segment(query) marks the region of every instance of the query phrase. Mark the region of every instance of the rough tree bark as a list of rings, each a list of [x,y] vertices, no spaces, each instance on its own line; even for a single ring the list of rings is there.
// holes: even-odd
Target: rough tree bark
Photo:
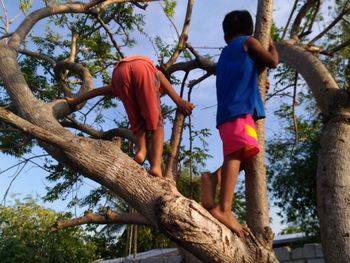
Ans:
[[[86,3],[72,3],[41,9],[29,15],[8,40],[0,42],[0,77],[12,101],[20,113],[21,118],[0,107],[0,118],[37,139],[42,147],[59,162],[65,165],[115,192],[145,217],[151,225],[159,228],[180,246],[185,248],[204,262],[278,262],[264,238],[255,238],[254,234],[244,239],[240,239],[211,216],[207,211],[194,201],[183,197],[177,190],[173,179],[166,179],[162,180],[149,176],[145,169],[139,165],[126,155],[112,142],[78,137],[62,127],[58,119],[70,114],[70,109],[64,100],[57,100],[46,104],[36,99],[29,88],[16,61],[20,45],[35,23],[41,19],[55,14],[66,13],[95,13],[111,4],[126,2],[121,0],[101,1]],[[94,88],[89,74],[80,73],[83,83],[81,90]],[[76,70],[68,63],[64,63],[63,69]],[[196,61],[197,67],[201,67],[200,62]]]
[[[330,263],[343,263],[350,262],[350,190],[350,143],[349,139],[350,133],[350,108],[349,91],[340,89],[334,79],[329,72],[315,55],[308,51],[308,47],[292,44],[285,42],[277,45],[278,51],[282,62],[298,71],[304,78],[316,99],[317,104],[324,116],[325,122],[321,137],[317,174],[317,197],[321,234],[321,239],[326,261]]]
[[[256,128],[258,136],[260,151],[258,155],[247,162],[245,167],[246,175],[245,179],[246,183],[246,208],[247,212],[246,219],[249,227],[256,233],[263,234],[267,231],[269,231],[269,214],[266,172],[265,159],[265,135],[264,120],[260,120],[256,122]],[[258,1],[258,11],[256,21],[255,35],[259,40],[266,49],[269,43],[272,20],[272,14],[273,0],[268,0],[266,1]],[[267,71],[265,70],[259,75],[259,85],[260,93],[262,96],[264,102],[265,100]],[[270,245],[272,248],[272,240],[270,240]]]

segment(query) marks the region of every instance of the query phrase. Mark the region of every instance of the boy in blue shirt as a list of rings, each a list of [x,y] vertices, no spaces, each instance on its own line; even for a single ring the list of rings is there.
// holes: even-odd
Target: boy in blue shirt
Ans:
[[[259,152],[259,148],[254,120],[266,117],[258,85],[258,74],[261,67],[275,68],[278,63],[278,54],[271,40],[268,50],[264,49],[258,40],[251,36],[253,32],[253,19],[247,10],[228,12],[223,21],[224,38],[227,44],[220,56],[216,70],[217,78],[216,82],[218,106],[217,111],[217,125],[223,144],[224,161],[222,167],[212,174],[203,174],[202,179],[202,205],[218,220],[234,232],[241,238],[249,234],[249,228],[239,223],[231,210],[235,186],[238,178],[241,162],[254,156]],[[219,204],[215,205],[214,201],[216,186],[220,183],[220,197]]]

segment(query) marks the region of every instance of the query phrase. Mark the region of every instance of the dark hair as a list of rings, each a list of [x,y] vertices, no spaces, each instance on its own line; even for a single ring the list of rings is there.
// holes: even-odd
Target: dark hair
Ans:
[[[230,40],[233,37],[237,35],[252,35],[253,33],[253,21],[251,16],[249,12],[245,10],[234,10],[227,14],[226,15],[223,21],[223,29],[226,41]]]

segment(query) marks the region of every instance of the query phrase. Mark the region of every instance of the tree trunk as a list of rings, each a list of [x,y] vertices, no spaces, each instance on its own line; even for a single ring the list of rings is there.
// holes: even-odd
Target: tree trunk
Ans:
[[[345,114],[338,115],[326,123],[322,133],[321,144],[318,163],[317,186],[317,192],[318,210],[320,222],[322,245],[327,263],[346,263],[350,262],[350,139],[350,111]]]
[[[259,120],[256,124],[257,131],[260,149],[260,151],[258,155],[245,163],[246,179],[246,208],[247,212],[246,219],[249,227],[256,233],[264,234],[269,226],[268,196],[267,191],[266,167],[265,164],[265,129],[263,120]],[[272,16],[273,0],[260,0],[258,3],[255,34],[264,47],[268,47],[272,22]],[[263,101],[265,101],[266,85],[267,72],[265,71],[259,76],[259,86]],[[270,245],[272,247],[272,239]]]
[[[315,97],[318,106],[322,112],[326,122],[321,137],[317,174],[317,197],[321,236],[322,245],[327,262],[336,263],[346,263],[350,262],[350,166],[350,129],[349,96],[348,91],[342,91],[328,71],[316,56],[309,52],[303,47],[286,43],[277,44],[279,54],[284,63],[298,71],[304,78]]]

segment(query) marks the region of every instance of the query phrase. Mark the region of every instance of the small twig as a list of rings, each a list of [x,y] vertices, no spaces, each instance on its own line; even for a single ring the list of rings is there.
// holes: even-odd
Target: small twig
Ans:
[[[296,104],[297,90],[298,76],[298,72],[295,72],[294,83],[293,95],[292,108],[293,121],[294,137],[294,143],[292,147],[292,151],[293,153],[298,142],[298,127],[295,110],[296,108]]]

